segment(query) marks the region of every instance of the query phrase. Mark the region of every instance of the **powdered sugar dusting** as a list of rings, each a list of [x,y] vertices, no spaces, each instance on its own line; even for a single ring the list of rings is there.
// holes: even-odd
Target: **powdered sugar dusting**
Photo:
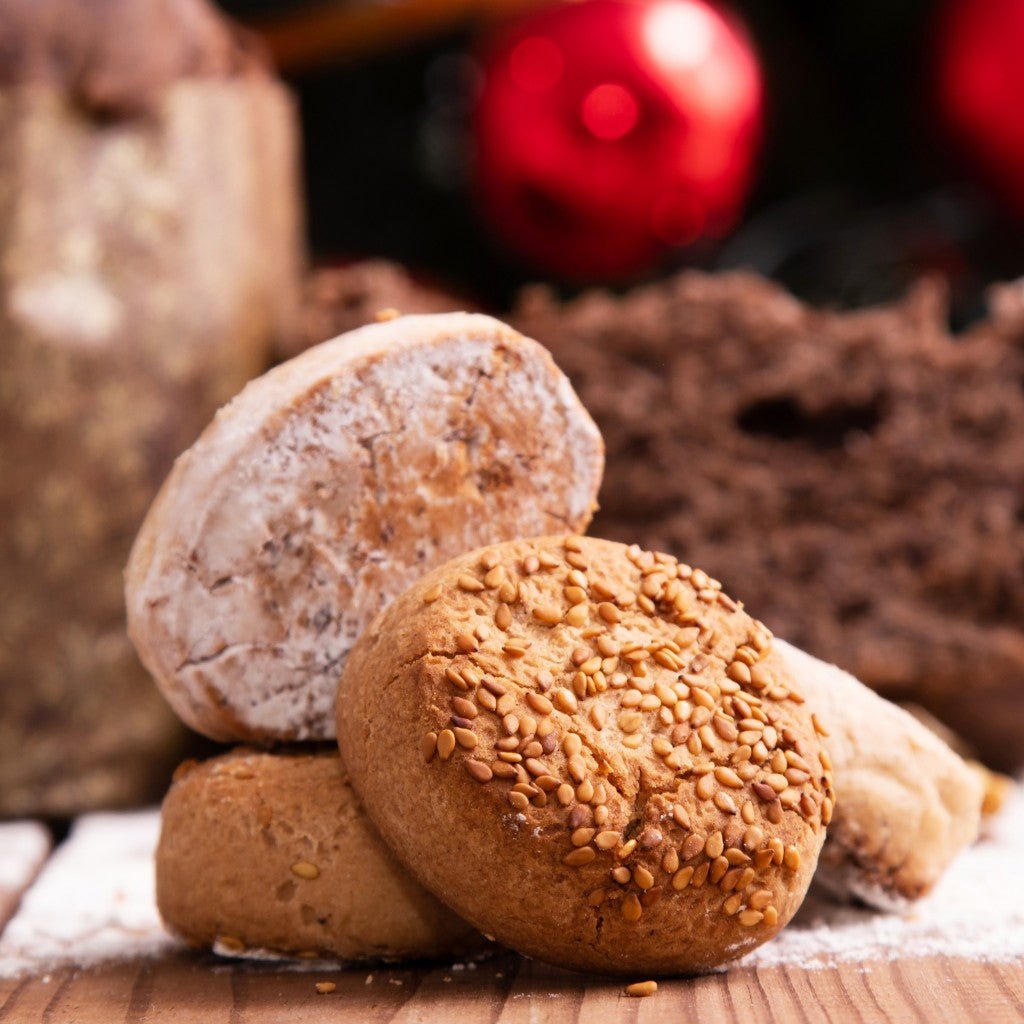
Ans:
[[[41,825],[35,822],[0,823],[0,892],[18,893],[34,875],[45,858],[50,846],[49,832]]]
[[[960,855],[930,895],[910,905],[901,912],[888,914],[852,907],[841,907],[810,897],[794,922],[773,941],[741,961],[744,966],[822,968],[845,962],[889,961],[902,958],[942,955],[978,961],[1014,961],[1024,957],[1024,877],[1014,867],[1024,859],[1024,793],[1018,786],[1005,809],[990,826],[987,836]]]
[[[175,945],[162,928],[155,904],[154,881],[154,853],[159,831],[159,812],[152,811],[127,814],[96,814],[79,819],[67,841],[56,852],[24,897],[19,910],[0,937],[0,977],[39,972],[66,963],[88,965],[110,959],[125,959],[158,954]]]
[[[931,895],[895,915],[836,905],[810,896],[796,920],[773,941],[739,961],[739,966],[825,968],[841,963],[881,961],[940,955],[979,961],[1014,961],[1024,957],[1024,879],[1013,868],[1024,859],[1024,793],[1018,788],[983,840],[960,856]],[[87,966],[107,960],[155,956],[178,945],[163,931],[155,905],[153,857],[159,832],[159,812],[92,815],[80,820],[66,843],[54,854],[0,939],[0,977],[41,972],[70,963]]]

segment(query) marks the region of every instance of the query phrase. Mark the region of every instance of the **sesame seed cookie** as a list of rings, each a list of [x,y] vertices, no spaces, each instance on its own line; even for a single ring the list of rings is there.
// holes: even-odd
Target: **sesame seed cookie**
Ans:
[[[738,957],[775,935],[801,905],[834,807],[831,778],[812,716],[772,644],[771,634],[704,573],[665,555],[602,540],[562,535],[498,545],[457,558],[416,583],[370,626],[351,653],[340,684],[338,734],[354,787],[385,839],[423,884],[484,932],[525,954],[570,968],[605,973],[668,974],[704,970]]]
[[[162,830],[156,859],[158,907],[168,927],[192,945],[235,956],[317,957],[353,961],[431,958],[460,954],[483,947],[483,939],[416,883],[395,860],[357,804],[336,751],[326,750],[268,754],[240,748],[202,764],[186,763],[179,770],[163,805]]]
[[[891,909],[928,893],[958,853],[977,838],[984,791],[983,778],[933,732],[902,709],[877,695],[849,674],[778,639],[775,647],[811,706],[828,721],[828,734],[823,741],[834,771],[837,806],[814,880],[834,896],[854,897],[881,909]]]
[[[490,317],[456,313],[404,317],[364,327],[308,351],[246,386],[177,462],[139,532],[127,571],[128,628],[141,657],[176,712],[192,728],[220,740],[298,741],[333,738],[337,676],[354,641],[377,612],[428,569],[481,544],[588,524],[604,465],[603,446],[595,425],[544,348]]]

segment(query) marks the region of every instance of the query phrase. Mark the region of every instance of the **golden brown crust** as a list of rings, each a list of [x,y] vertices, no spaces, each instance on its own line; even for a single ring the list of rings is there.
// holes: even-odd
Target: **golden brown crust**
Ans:
[[[809,883],[832,809],[831,786],[812,719],[770,644],[770,634],[702,573],[667,557],[605,541],[568,536],[507,543],[460,557],[420,580],[375,621],[351,653],[339,691],[338,738],[356,788],[386,840],[422,882],[483,931],[528,955],[585,971],[666,974],[705,969],[737,957],[774,935],[796,911]]]
[[[240,748],[200,765],[183,764],[165,800],[157,864],[157,900],[164,922],[192,945],[240,955],[314,956],[352,961],[438,957],[475,950],[483,944],[478,935],[413,881],[394,859],[359,808],[335,750],[268,754]]]

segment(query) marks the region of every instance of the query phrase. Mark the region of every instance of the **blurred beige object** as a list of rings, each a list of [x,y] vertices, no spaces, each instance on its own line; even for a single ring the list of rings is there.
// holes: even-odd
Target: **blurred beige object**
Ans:
[[[300,264],[295,115],[289,93],[247,55],[198,61],[197,48],[233,47],[232,30],[203,3],[171,5],[183,23],[167,18],[167,4],[109,2],[77,8],[79,20],[113,19],[105,26],[88,25],[95,37],[111,38],[120,8],[130,11],[133,48],[147,31],[166,53],[177,52],[169,33],[181,32],[182,67],[166,68],[157,84],[116,77],[128,65],[110,45],[108,76],[93,63],[87,70],[105,102],[88,107],[89,90],[72,73],[89,63],[72,61],[59,74],[45,61],[48,31],[58,51],[62,5],[48,0],[35,8],[44,24],[31,27],[25,2],[0,3],[0,24],[36,56],[22,68],[0,67],[0,528],[0,815],[69,813],[148,798],[179,750],[181,729],[139,665],[125,633],[122,571],[135,530],[176,454],[189,445],[217,407],[264,367],[272,342],[292,326]],[[131,94],[143,108],[120,102]]]
[[[938,736],[905,711],[871,691],[850,674],[776,638],[775,645],[808,701],[825,724],[825,747],[831,759],[836,792],[836,807],[815,877],[816,884],[837,898],[856,898],[879,909],[896,909],[929,893],[955,858],[977,838],[983,799],[983,784],[977,773]]]

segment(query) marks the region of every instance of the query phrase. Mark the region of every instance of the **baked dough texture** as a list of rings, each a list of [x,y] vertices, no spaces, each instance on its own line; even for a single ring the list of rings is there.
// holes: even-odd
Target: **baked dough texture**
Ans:
[[[161,836],[156,858],[158,906],[167,926],[194,946],[212,948],[229,955],[337,958],[345,961],[390,960],[458,955],[482,947],[483,939],[413,881],[388,850],[358,806],[335,750],[271,754],[240,748],[205,763],[183,765],[164,802]]]
[[[139,532],[127,571],[128,626],[141,658],[180,717],[194,729],[221,740],[295,741],[333,738],[336,682],[351,646],[373,616],[428,569],[480,544],[569,527],[582,530],[592,515],[604,461],[601,435],[544,348],[490,317],[458,313],[406,317],[364,327],[308,351],[250,384],[221,412],[192,448],[179,459]]]
[[[703,573],[664,555],[593,538],[559,536],[501,544],[461,556],[418,581],[368,628],[348,658],[339,689],[338,732],[353,785],[385,839],[417,878],[477,928],[518,951],[565,967],[604,973],[670,974],[708,969],[740,956],[773,936],[795,913],[810,882],[834,803],[830,778],[812,714],[771,644],[771,634]]]
[[[832,761],[837,802],[815,880],[834,895],[858,898],[881,909],[891,909],[928,893],[957,854],[977,838],[984,786],[977,773],[939,737],[908,713],[878,696],[847,672],[815,658],[778,639],[774,645],[811,706],[828,722],[829,735],[823,741]]]

